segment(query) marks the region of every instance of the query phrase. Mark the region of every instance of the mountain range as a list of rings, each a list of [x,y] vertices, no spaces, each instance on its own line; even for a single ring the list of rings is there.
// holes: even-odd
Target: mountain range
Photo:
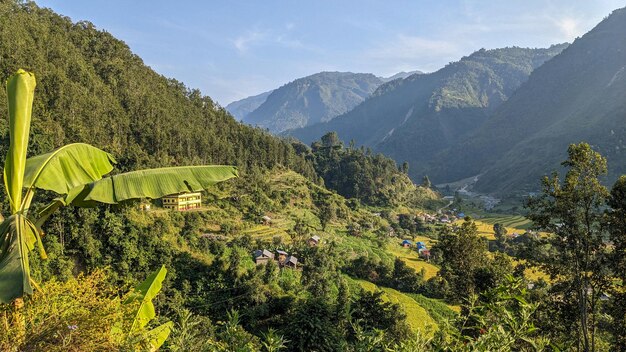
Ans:
[[[483,192],[493,192],[507,194],[518,191],[532,191],[539,187],[539,178],[550,170],[558,170],[560,162],[567,157],[566,151],[569,144],[585,141],[607,158],[609,169],[607,183],[612,183],[618,175],[626,173],[626,7],[615,11],[589,32],[576,40],[567,48],[533,72],[528,79],[506,102],[499,106],[484,124],[462,141],[438,156],[438,160],[431,160],[429,171],[437,181],[450,181],[480,174],[474,189]]]
[[[423,73],[420,71],[402,72],[386,77],[378,77],[372,74],[344,72],[322,72],[295,80],[276,89],[230,103],[225,107],[234,117],[248,124],[265,128],[274,133],[279,133],[289,129],[302,127],[321,122],[325,122],[350,110],[363,101],[381,84],[413,75]]]
[[[567,45],[563,44],[544,49],[528,49],[515,47],[490,50],[480,50],[433,73],[410,76],[381,85],[369,98],[349,112],[328,122],[286,132],[308,144],[329,131],[336,131],[345,142],[353,140],[359,145],[366,145],[393,158],[399,162],[408,161],[410,165],[410,174],[416,181],[428,172],[426,168],[431,163],[436,164],[436,155],[459,142],[485,123],[496,108],[506,101],[528,78],[532,71],[562,51]]]
[[[353,141],[394,158],[399,163],[409,161],[411,178],[418,181],[427,174],[434,183],[449,183],[461,180],[474,180],[473,189],[479,192],[499,195],[524,194],[538,190],[540,178],[551,170],[559,170],[561,161],[565,159],[568,145],[585,141],[607,158],[610,171],[605,182],[610,183],[626,170],[626,8],[615,11],[590,31],[569,45],[562,44],[543,49],[508,48],[478,51],[433,73],[413,76],[381,85],[370,97],[350,111],[330,121],[286,132],[308,144],[329,131],[336,131],[344,142]]]

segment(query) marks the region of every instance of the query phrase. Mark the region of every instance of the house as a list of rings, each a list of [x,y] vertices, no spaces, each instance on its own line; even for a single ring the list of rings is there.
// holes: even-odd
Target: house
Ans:
[[[309,246],[313,247],[318,246],[319,243],[321,239],[319,236],[315,235],[310,238],[309,238],[308,242]]]
[[[271,252],[267,250],[263,249],[264,250],[257,250],[253,252],[253,256],[255,260],[256,265],[264,264],[274,259],[274,254]]]
[[[465,215],[463,212],[459,212],[457,215],[457,217],[462,219],[463,217],[464,219]]]
[[[419,257],[428,261],[430,260],[431,254],[429,250],[427,249],[421,249],[423,250],[419,251]]]
[[[402,241],[401,246],[405,248],[410,248],[412,246],[412,242],[409,240],[406,239]]]
[[[289,256],[286,261],[284,265],[286,267],[293,268],[291,269],[295,269],[297,268],[298,260],[297,258],[293,256]]]
[[[266,215],[262,217],[261,220],[264,225],[271,226],[272,222],[272,218]]]
[[[416,245],[419,251],[419,249],[424,249],[426,248],[426,244],[424,242],[418,241],[420,242],[416,242]]]
[[[201,205],[201,192],[183,192],[185,193],[180,193],[166,196],[162,198],[162,203],[164,208],[178,211],[182,211],[199,208]]]
[[[287,257],[290,255],[287,252],[280,250],[275,251],[277,252],[278,256],[278,260],[279,264],[283,264],[287,261]]]

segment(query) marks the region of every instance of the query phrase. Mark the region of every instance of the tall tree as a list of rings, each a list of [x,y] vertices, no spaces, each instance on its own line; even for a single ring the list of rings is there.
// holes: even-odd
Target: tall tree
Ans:
[[[568,149],[568,159],[561,164],[569,170],[562,182],[557,173],[544,177],[542,184],[543,190],[539,196],[531,198],[527,205],[530,211],[528,216],[534,223],[537,229],[551,234],[547,242],[554,248],[553,256],[544,259],[543,266],[553,279],[552,291],[557,311],[561,314],[562,324],[570,319],[573,334],[579,348],[585,351],[594,351],[597,322],[599,296],[608,285],[608,277],[605,271],[606,244],[603,240],[602,222],[604,205],[608,196],[608,190],[600,182],[599,178],[607,172],[607,160],[596,152],[587,143],[571,144]]]
[[[446,281],[450,287],[449,298],[458,301],[468,298],[471,295],[477,293],[477,283],[475,278],[482,268],[484,268],[488,260],[486,243],[482,238],[478,236],[478,230],[476,225],[470,217],[466,217],[465,220],[458,229],[454,230],[448,229],[441,234],[439,242],[433,247],[433,251],[442,253],[441,258],[442,265],[438,275]]]
[[[609,209],[607,212],[607,221],[610,234],[610,238],[614,246],[610,261],[614,274],[620,284],[613,287],[612,292],[613,300],[611,309],[609,311],[613,318],[613,322],[612,327],[614,339],[614,350],[619,351],[626,351],[626,294],[623,289],[623,285],[626,281],[626,175],[623,175],[617,180],[612,189],[608,201]]]

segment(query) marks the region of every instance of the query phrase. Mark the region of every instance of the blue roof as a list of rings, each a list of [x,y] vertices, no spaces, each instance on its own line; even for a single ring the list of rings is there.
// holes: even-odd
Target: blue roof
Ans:
[[[425,245],[425,243],[420,241],[416,243],[419,245]]]
[[[463,212],[459,212],[461,213],[458,213],[458,217],[465,217],[465,214]]]
[[[406,243],[411,244],[413,243],[409,240],[405,240],[407,239],[403,240],[402,244],[408,244]]]

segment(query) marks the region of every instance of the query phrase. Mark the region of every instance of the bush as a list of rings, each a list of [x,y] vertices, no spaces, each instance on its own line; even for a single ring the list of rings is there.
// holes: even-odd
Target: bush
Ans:
[[[100,270],[88,275],[82,275],[64,282],[52,280],[25,300],[23,308],[17,309],[10,305],[0,305],[0,311],[6,324],[10,327],[0,334],[0,350],[5,351],[109,351],[118,349],[111,339],[110,332],[112,325],[122,320],[126,314],[130,314],[135,307],[131,305],[122,305],[112,286],[107,283],[108,277]]]

